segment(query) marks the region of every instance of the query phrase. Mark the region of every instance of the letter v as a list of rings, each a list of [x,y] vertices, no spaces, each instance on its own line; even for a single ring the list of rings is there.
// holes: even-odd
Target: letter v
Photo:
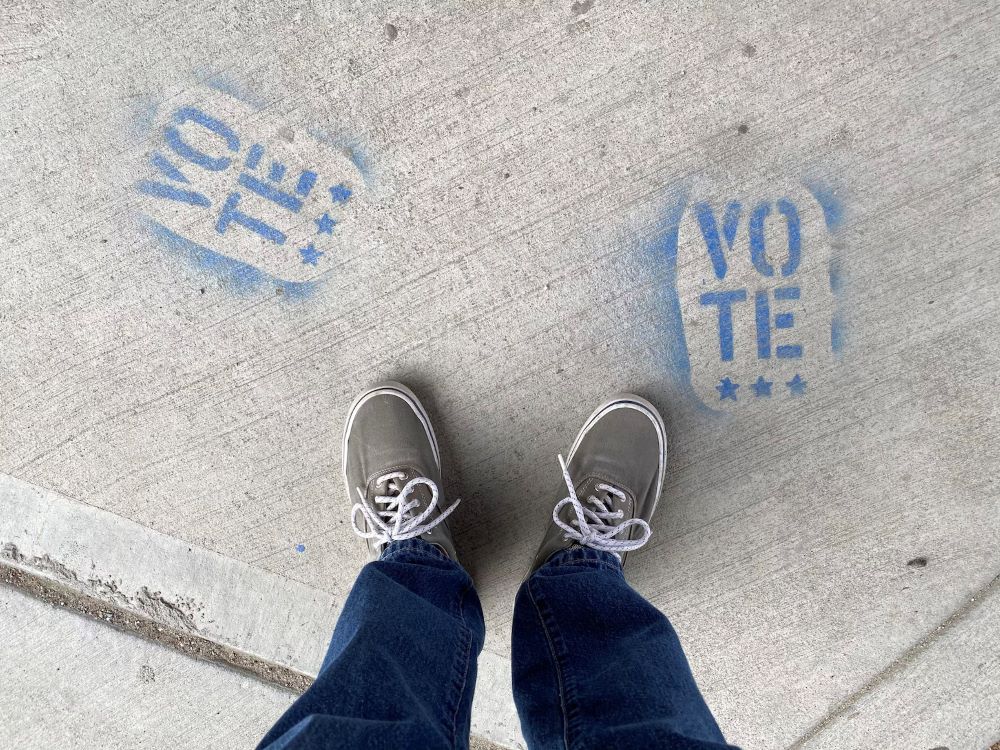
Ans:
[[[717,224],[714,213],[709,205],[703,201],[694,205],[693,209],[698,219],[700,227],[713,267],[714,273],[719,280],[724,279],[727,272],[727,263],[724,250],[721,245]],[[723,219],[723,235],[726,242],[727,249],[731,250],[737,232],[741,211],[741,203],[733,201],[727,205]]]

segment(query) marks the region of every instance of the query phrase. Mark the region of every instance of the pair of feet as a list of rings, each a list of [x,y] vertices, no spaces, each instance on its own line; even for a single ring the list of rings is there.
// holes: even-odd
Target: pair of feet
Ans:
[[[568,495],[555,502],[550,523],[532,565],[533,571],[558,551],[577,545],[616,554],[623,563],[626,553],[644,545],[650,535],[649,523],[661,491],[665,469],[665,432],[662,419],[650,402],[632,394],[619,394],[595,409],[576,437],[566,460],[559,458]],[[376,559],[391,541],[417,538],[435,545],[454,561],[458,558],[447,520],[460,502],[444,503],[439,446],[427,412],[412,391],[398,382],[385,382],[363,392],[353,403],[348,416],[343,445],[343,469],[349,497],[356,500],[352,513],[352,526],[367,543],[371,557]]]

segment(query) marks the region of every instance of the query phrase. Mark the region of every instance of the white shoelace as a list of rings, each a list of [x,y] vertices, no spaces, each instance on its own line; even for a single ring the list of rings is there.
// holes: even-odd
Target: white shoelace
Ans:
[[[361,501],[353,506],[351,518],[354,531],[363,538],[375,540],[381,544],[418,537],[433,529],[455,510],[459,503],[459,499],[432,520],[426,521],[437,507],[439,492],[436,482],[424,477],[416,477],[407,482],[397,494],[376,495],[371,504],[360,487],[356,489]],[[430,489],[432,497],[427,507],[417,516],[412,511],[421,504],[419,500],[409,498],[410,493],[417,485],[423,485]],[[406,473],[397,471],[383,475],[376,480],[376,487],[387,486],[390,481],[405,479]],[[359,527],[357,517],[360,511],[370,530]]]
[[[629,519],[612,526],[609,522],[623,518],[624,511],[611,511],[611,498],[603,499],[593,495],[589,496],[586,501],[594,506],[596,510],[585,507],[578,498],[564,458],[559,454],[559,460],[569,496],[558,502],[553,511],[553,521],[566,532],[564,536],[565,540],[573,540],[586,547],[615,554],[620,557],[620,553],[634,550],[644,545],[652,535],[648,522],[638,518]],[[623,501],[627,500],[625,493],[610,484],[600,483],[594,488],[598,492],[604,492]],[[637,540],[614,538],[634,525],[643,529],[643,536]],[[559,516],[559,511],[566,505],[571,505],[576,517],[568,525]]]

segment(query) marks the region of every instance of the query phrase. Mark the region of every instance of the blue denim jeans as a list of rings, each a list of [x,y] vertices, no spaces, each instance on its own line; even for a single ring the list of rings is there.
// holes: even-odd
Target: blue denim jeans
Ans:
[[[628,585],[615,556],[581,547],[557,553],[521,586],[515,602],[512,653],[513,691],[525,739],[532,750],[565,750],[661,748],[708,750],[728,747],[693,678],[679,642],[667,619]],[[461,566],[424,541],[417,539],[391,543],[378,561],[365,565],[346,602],[316,682],[294,703],[262,740],[260,748],[322,748],[338,750],[427,750],[467,748],[477,658],[483,646],[485,628],[481,608],[470,577]]]

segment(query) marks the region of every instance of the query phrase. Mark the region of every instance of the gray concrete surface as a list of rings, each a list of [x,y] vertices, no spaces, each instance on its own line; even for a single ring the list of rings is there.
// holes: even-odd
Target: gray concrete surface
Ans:
[[[94,748],[125,749],[177,747],[252,747],[290,704],[295,694],[217,665],[187,657],[170,648],[115,630],[100,622],[68,612],[6,587],[0,587],[0,650],[5,678],[2,723],[5,748]]]
[[[897,659],[883,679],[865,686],[849,701],[842,704],[826,726],[816,728],[816,741],[806,740],[799,746],[828,748],[907,747],[996,748],[998,735],[995,718],[1000,716],[1000,692],[993,688],[1000,679],[1000,654],[996,637],[1000,623],[1000,600],[997,577],[987,590],[977,592],[961,610],[935,630],[932,637],[916,644]],[[984,717],[994,717],[994,722],[984,721]]]
[[[363,557],[349,530],[337,468],[343,414],[354,391],[382,377],[405,378],[425,397],[442,434],[450,493],[465,498],[456,518],[460,550],[477,579],[490,627],[488,649],[506,654],[512,598],[558,490],[557,460],[594,402],[616,389],[637,389],[663,408],[670,433],[669,479],[651,545],[631,560],[630,577],[676,624],[706,695],[730,739],[751,748],[818,746],[844,736],[840,710],[859,696],[891,706],[899,659],[930,639],[914,658],[965,664],[960,644],[934,635],[1000,572],[996,430],[998,162],[997,5],[990,3],[619,4],[598,0],[533,6],[269,4],[4,3],[0,44],[0,253],[0,472],[342,600]],[[234,224],[219,236],[214,223],[255,142],[295,174],[315,170],[319,185],[290,219],[244,190],[247,209],[282,229],[282,245]],[[988,701],[955,709],[960,695],[1000,693],[995,670],[941,683],[948,697],[912,737],[975,742],[1000,732]],[[880,735],[885,715],[865,704],[849,741],[908,748],[906,734]],[[165,141],[172,122],[185,143],[232,163],[216,172],[194,167]],[[140,192],[142,181],[203,192],[213,205],[205,209]],[[187,106],[215,113],[239,138],[238,154],[229,139],[174,115]],[[696,211],[709,203],[728,267],[720,280]],[[719,311],[704,295],[734,291],[731,359],[720,342]],[[797,208],[801,262],[793,258],[784,196]],[[753,215],[761,204],[764,254],[753,261]],[[962,643],[974,644],[988,622],[977,608]],[[735,199],[743,206],[730,236],[724,210]],[[338,222],[329,236],[311,222],[325,213]],[[165,154],[187,183],[149,161]],[[803,345],[802,358],[780,358],[777,346]],[[771,397],[751,395],[758,378],[774,384]],[[725,380],[740,385],[736,401],[720,399]],[[800,298],[780,297],[779,287],[795,285]],[[758,294],[770,305],[760,330]]]
[[[204,660],[210,660],[249,673],[266,682],[300,693],[313,681],[321,663],[342,603],[328,593],[215,553],[102,510],[0,475],[0,581],[17,586],[51,602],[111,625]],[[510,689],[511,674],[509,658],[486,650],[479,659],[478,692],[474,701],[472,725],[475,736],[516,748],[524,748]],[[54,719],[28,705],[20,706],[46,727]],[[39,736],[40,747],[53,738],[43,733]]]
[[[8,587],[0,586],[0,650],[6,685],[0,722],[4,746],[26,750],[54,748],[132,750],[184,747],[251,748],[295,698],[295,693],[226,668],[180,654],[175,650],[68,611]],[[470,750],[498,750],[498,746],[475,736]]]

